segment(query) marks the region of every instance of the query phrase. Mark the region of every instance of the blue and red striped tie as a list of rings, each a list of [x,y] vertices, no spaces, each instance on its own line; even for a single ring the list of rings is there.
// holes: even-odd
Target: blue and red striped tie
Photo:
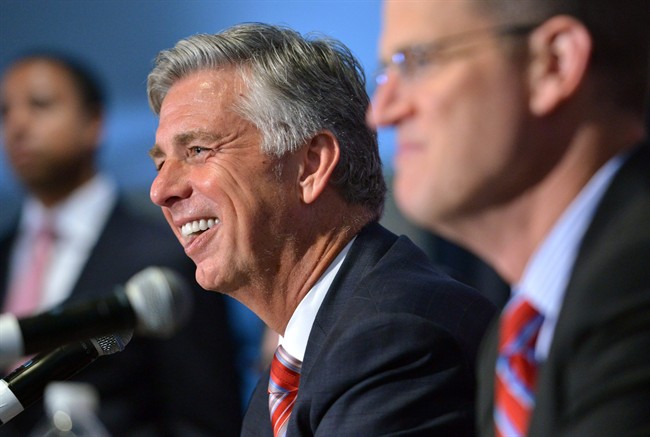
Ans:
[[[285,349],[280,345],[277,349],[272,361],[268,391],[269,393],[269,407],[274,436],[279,437],[285,436],[288,422],[297,394],[300,376],[301,366],[301,361],[296,359],[287,353]]]
[[[535,358],[535,345],[539,331],[543,321],[543,317],[529,302],[522,298],[516,298],[507,305],[502,317],[499,342],[499,353],[496,365],[495,398],[494,417],[497,437],[517,437],[526,435],[531,414],[534,406],[538,364]]]

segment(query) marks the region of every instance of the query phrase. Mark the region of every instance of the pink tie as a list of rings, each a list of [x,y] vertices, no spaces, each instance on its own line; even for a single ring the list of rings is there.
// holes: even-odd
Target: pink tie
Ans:
[[[538,333],[544,319],[532,305],[522,298],[516,298],[505,307],[500,328],[499,351],[496,368],[495,399],[495,420],[497,436],[506,437],[526,436],[530,417],[535,401],[535,391],[537,375],[537,362],[535,358],[535,345]]]
[[[275,437],[281,437],[285,436],[288,422],[297,394],[300,376],[301,366],[301,362],[287,353],[281,345],[277,349],[271,364],[271,370],[268,390],[269,394],[269,406],[272,426]]]
[[[41,228],[37,231],[28,261],[12,282],[6,302],[4,310],[13,314],[19,317],[30,315],[38,308],[41,301],[44,285],[44,281],[48,268],[51,254],[55,239],[54,231],[49,220],[44,220]]]

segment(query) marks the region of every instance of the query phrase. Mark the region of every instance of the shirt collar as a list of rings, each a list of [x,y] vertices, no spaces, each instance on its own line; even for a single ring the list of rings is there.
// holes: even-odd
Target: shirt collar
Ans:
[[[525,293],[533,305],[547,317],[554,314],[568,281],[577,253],[579,245],[598,204],[615,173],[620,167],[623,161],[623,156],[617,156],[606,163],[592,178],[561,216],[548,235],[533,255],[526,268],[522,277],[522,281],[515,287],[515,292],[521,292]]]
[[[74,239],[96,234],[103,226],[110,210],[114,206],[117,196],[117,189],[113,181],[102,175],[98,175],[77,189],[67,198],[49,210],[39,201],[31,196],[25,203],[20,225],[22,230],[30,234],[34,234],[46,216],[49,216],[58,237]],[[86,237],[79,239],[85,241]]]
[[[521,281],[513,287],[513,294],[521,294],[544,316],[545,320],[539,335],[537,343],[538,355],[545,356],[548,350],[557,319],[560,312],[565,293],[581,242],[596,209],[614,176],[629,154],[623,153],[609,160],[592,178],[561,216],[546,238],[535,252],[526,267]]]
[[[279,342],[290,355],[301,361],[303,361],[309,335],[319,309],[352,244],[356,238],[356,235],[343,249],[337,256],[299,304],[293,314],[289,322],[285,331],[285,335],[280,337]]]

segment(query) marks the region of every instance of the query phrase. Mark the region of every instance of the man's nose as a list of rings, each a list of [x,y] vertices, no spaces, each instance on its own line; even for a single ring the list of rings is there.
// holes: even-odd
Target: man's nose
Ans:
[[[6,108],[5,109],[2,115],[2,122],[0,125],[6,146],[15,141],[24,135],[28,127],[30,119],[30,114],[24,109],[16,107]]]
[[[181,161],[173,159],[167,159],[155,178],[152,183],[150,191],[150,197],[153,203],[162,207],[170,207],[174,202],[189,197],[191,193],[191,185],[188,180],[184,165]]]

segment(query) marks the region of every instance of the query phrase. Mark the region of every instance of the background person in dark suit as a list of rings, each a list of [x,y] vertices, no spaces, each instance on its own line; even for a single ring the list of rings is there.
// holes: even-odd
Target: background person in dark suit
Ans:
[[[194,312],[187,325],[170,340],[159,340],[134,338],[123,352],[97,361],[73,378],[91,383],[100,391],[100,418],[113,435],[148,436],[239,435],[240,408],[236,373],[224,299],[200,289],[194,279],[194,269],[163,222],[143,212],[143,205],[130,202],[108,177],[97,172],[95,164],[99,148],[103,116],[103,93],[94,75],[77,61],[53,54],[35,54],[16,60],[4,74],[0,86],[3,142],[9,161],[28,193],[19,217],[0,238],[0,302],[6,303],[2,311],[10,311],[11,292],[22,293],[22,288],[11,289],[24,267],[31,276],[34,264],[30,256],[33,229],[43,216],[49,216],[54,229],[55,242],[42,288],[41,298],[27,313],[38,313],[59,303],[99,297],[113,292],[116,285],[123,284],[139,271],[151,265],[166,266],[178,271],[193,286]],[[0,428],[1,436],[27,435],[43,414],[42,406],[37,403]]]
[[[150,191],[188,255],[197,264],[197,278],[202,287],[227,294],[244,303],[281,336],[277,356],[284,369],[274,359],[272,385],[265,376],[257,387],[244,419],[242,435],[273,435],[268,404],[272,398],[273,417],[282,416],[274,428],[277,435],[299,436],[320,435],[473,435],[474,365],[476,347],[495,308],[477,292],[436,271],[412,242],[379,226],[386,191],[375,133],[364,124],[368,98],[360,65],[345,46],[331,39],[308,39],[288,29],[260,24],[243,24],[214,35],[197,34],[160,53],[148,78],[149,101],[160,120],[151,154],[158,171]]]
[[[408,217],[479,254],[513,285],[513,297],[486,342],[480,370],[479,416],[481,432],[491,436],[498,427],[501,435],[560,436],[648,435],[650,431],[650,205],[650,161],[644,122],[648,84],[650,9],[645,1],[618,2],[586,0],[474,1],[459,2],[386,2],[379,55],[386,64],[368,118],[372,126],[394,125],[398,133],[395,188],[397,203]],[[518,314],[529,330],[508,329],[511,314]]]

